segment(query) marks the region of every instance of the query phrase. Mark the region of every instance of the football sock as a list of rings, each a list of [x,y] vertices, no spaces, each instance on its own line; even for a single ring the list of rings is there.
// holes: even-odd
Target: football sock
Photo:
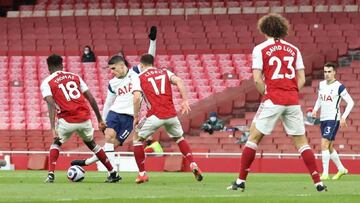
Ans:
[[[59,149],[60,147],[58,145],[54,144],[52,144],[50,148],[49,155],[49,170],[47,171],[54,173],[55,168],[57,159],[58,159],[59,155]]]
[[[110,173],[114,171],[113,167],[110,162],[103,149],[98,145],[93,149],[93,151],[98,158],[100,160]]]
[[[339,172],[340,171],[344,171],[345,169],[343,165],[340,160],[339,155],[338,155],[336,150],[334,148],[333,151],[330,155],[331,160],[334,162]]]
[[[304,145],[297,151],[299,151],[304,162],[306,166],[307,167],[312,179],[314,180],[312,181],[316,184],[320,182],[320,176],[317,169],[314,153],[313,152],[309,146],[310,145]]]
[[[114,148],[114,144],[110,143],[105,143],[103,149],[104,147],[104,150],[106,154],[113,166],[115,166],[114,161],[115,163],[115,155]]]
[[[86,165],[91,165],[91,164],[96,162],[99,161],[98,157],[95,155],[94,155],[91,157],[86,159],[85,162]]]
[[[188,143],[187,142],[184,138],[180,138],[177,142],[178,145],[180,150],[183,155],[189,162],[190,163],[194,162],[191,150]]]
[[[249,141],[247,141],[243,150],[241,158],[241,163],[239,177],[239,181],[245,181],[250,170],[250,167],[252,163],[255,158],[257,146],[257,144]]]
[[[322,157],[323,173],[321,174],[325,175],[328,175],[329,169],[329,165],[330,155],[329,150],[323,150],[322,153]]]
[[[140,142],[134,142],[133,149],[134,154],[135,158],[139,171],[140,172],[144,172],[145,170],[145,156],[144,147],[142,143]]]

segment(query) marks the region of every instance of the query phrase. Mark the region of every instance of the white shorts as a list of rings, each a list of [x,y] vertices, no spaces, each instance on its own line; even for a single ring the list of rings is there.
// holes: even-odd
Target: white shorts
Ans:
[[[89,142],[93,140],[94,129],[92,125],[91,120],[88,120],[81,123],[69,123],[63,119],[62,118],[58,120],[57,131],[61,143],[65,143],[72,135],[75,131],[78,135],[78,136],[82,138],[85,142]]]
[[[145,139],[151,135],[159,128],[163,126],[164,126],[165,129],[169,137],[173,138],[182,137],[184,132],[183,131],[181,124],[178,118],[179,117],[174,117],[166,119],[160,119],[154,115],[150,116],[150,117],[146,118],[140,122],[136,130],[138,133],[139,137],[143,138]]]
[[[265,102],[261,103],[253,121],[257,130],[266,135],[271,134],[279,118],[281,119],[286,132],[289,135],[305,135],[305,128],[303,118],[303,114],[300,105],[292,105],[288,106],[278,105],[273,104],[271,100],[266,100]]]

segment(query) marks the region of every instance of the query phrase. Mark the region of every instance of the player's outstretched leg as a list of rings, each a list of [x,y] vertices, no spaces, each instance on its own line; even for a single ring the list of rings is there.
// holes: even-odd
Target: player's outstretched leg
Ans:
[[[334,162],[338,170],[338,173],[332,177],[332,180],[337,180],[339,179],[344,175],[348,174],[348,169],[345,168],[341,162],[336,150],[334,148],[333,151],[330,155],[331,160]]]
[[[133,149],[134,155],[139,171],[139,173],[136,179],[135,180],[136,183],[139,184],[144,183],[149,181],[149,178],[146,173],[145,168],[145,157],[144,146],[142,142],[140,141],[133,141]]]
[[[322,191],[327,191],[327,187],[321,182],[319,173],[318,172],[314,154],[309,145],[307,144],[301,147],[300,147],[298,151],[299,151],[304,162],[309,172],[317,190],[317,191],[321,192]]]
[[[183,155],[188,161],[190,164],[190,168],[195,177],[196,180],[198,181],[202,181],[203,179],[203,177],[202,172],[198,166],[194,161],[193,159],[192,152],[189,145],[185,139],[183,138],[185,137],[180,137],[180,138],[176,140],[176,142],[178,145],[180,150]]]
[[[244,148],[242,153],[240,171],[239,176],[237,180],[233,182],[230,186],[227,187],[228,190],[238,190],[244,191],[245,189],[245,182],[248,174],[250,170],[250,167],[252,163],[255,158],[257,146],[257,144],[253,142],[249,141],[247,141]]]
[[[54,170],[55,172],[56,163],[59,156],[59,152],[61,144],[59,140],[55,140],[54,142],[55,143],[51,145],[49,153],[49,163],[48,168],[49,166],[48,174],[45,180],[46,183],[53,183],[55,179]]]

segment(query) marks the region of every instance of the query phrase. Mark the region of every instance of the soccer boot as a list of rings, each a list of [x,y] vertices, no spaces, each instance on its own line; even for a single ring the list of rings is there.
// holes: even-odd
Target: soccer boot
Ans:
[[[144,174],[142,177],[139,173],[135,181],[138,185],[139,184],[144,183],[149,181],[149,176],[148,178],[147,174]]]
[[[200,169],[199,168],[196,163],[191,163],[190,165],[190,169],[191,169],[193,174],[194,174],[196,180],[198,181],[202,181],[203,179],[202,173]]]
[[[243,192],[245,189],[245,182],[241,182],[240,184],[237,184],[235,180],[231,185],[227,187],[227,190],[238,190],[238,189]]]
[[[86,166],[85,161],[86,160],[73,160],[71,163],[72,166],[76,165],[81,166]]]
[[[320,178],[320,180],[330,180],[329,175],[323,174],[322,174]]]
[[[110,175],[106,178],[108,179],[104,181],[107,183],[115,183],[121,180],[122,179],[115,170],[114,172],[110,173]]]
[[[344,171],[338,171],[338,173],[332,177],[332,180],[338,180],[339,179],[344,175],[348,174],[348,170],[346,169],[342,170]]]
[[[53,183],[55,178],[55,177],[54,173],[48,173],[47,177],[44,182],[47,183]]]
[[[320,192],[325,191],[326,193],[327,189],[327,186],[323,185],[317,185],[316,188],[317,191]]]

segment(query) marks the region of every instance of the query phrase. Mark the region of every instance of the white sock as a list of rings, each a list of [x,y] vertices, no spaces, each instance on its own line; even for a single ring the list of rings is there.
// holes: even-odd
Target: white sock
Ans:
[[[323,168],[323,172],[322,174],[324,175],[328,175],[329,169],[329,165],[330,155],[329,150],[326,150],[322,151],[322,160]]]
[[[114,144],[110,143],[105,143],[103,148],[106,154],[109,159],[109,160],[113,166],[115,166],[114,163],[115,159]]]
[[[340,171],[344,171],[345,169],[341,162],[336,150],[334,149],[332,153],[330,155],[331,160],[334,162],[339,172]]]
[[[98,158],[95,154],[91,157],[86,159],[85,162],[86,165],[89,165],[98,161],[100,160]]]
[[[238,178],[237,177],[236,184],[240,185],[238,184],[240,184],[246,181]]]
[[[141,176],[144,176],[146,173],[146,171],[141,171],[143,172],[139,172],[140,177]]]

